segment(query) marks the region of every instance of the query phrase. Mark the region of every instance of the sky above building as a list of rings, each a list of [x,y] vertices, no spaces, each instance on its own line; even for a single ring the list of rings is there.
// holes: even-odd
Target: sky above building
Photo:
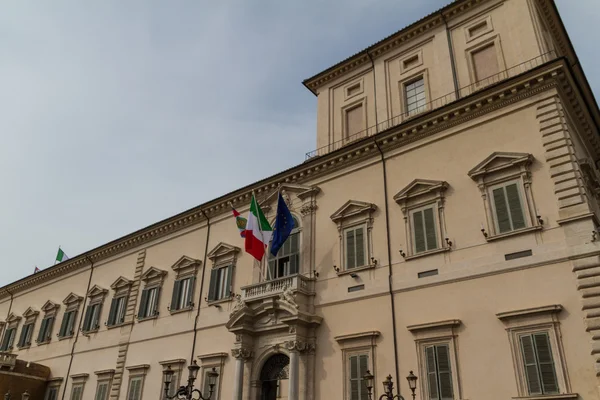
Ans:
[[[98,2],[66,0],[51,2],[6,2],[0,15],[0,133],[0,176],[2,187],[0,199],[0,287],[32,273],[35,266],[43,269],[53,265],[59,244],[70,257],[302,162],[306,153],[316,147],[316,99],[300,82],[447,4],[447,0],[399,0],[259,1],[235,0],[220,2],[185,0],[174,2],[109,0]],[[598,0],[557,0],[558,6],[596,97],[600,91],[600,56],[590,35],[600,11]]]

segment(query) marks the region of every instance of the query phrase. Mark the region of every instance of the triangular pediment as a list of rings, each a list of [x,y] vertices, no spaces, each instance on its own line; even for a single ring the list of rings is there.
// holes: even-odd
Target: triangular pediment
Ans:
[[[103,295],[107,293],[109,291],[97,285],[95,285],[89,290],[88,295],[88,297],[91,297]]]
[[[215,259],[226,256],[232,256],[236,254],[240,251],[240,248],[223,242],[218,243],[208,254],[208,258],[214,261]]]
[[[522,164],[530,164],[534,157],[528,153],[504,152],[494,152],[469,171],[468,175],[474,179],[482,175],[521,165]]]
[[[132,281],[122,276],[121,276],[111,285],[111,289],[116,290],[124,287],[129,286],[132,284]]]
[[[83,299],[83,297],[77,295],[72,292],[63,300],[63,304],[67,305],[82,301]]]
[[[49,300],[42,306],[41,310],[45,312],[53,311],[59,307],[59,305]]]
[[[7,318],[6,321],[8,323],[17,322],[22,319],[21,318],[20,316],[16,315],[12,312],[11,312]]]
[[[176,263],[175,262],[171,268],[176,271],[194,264],[201,265],[201,261],[197,259],[194,259],[190,257],[186,256],[182,256],[182,257],[178,259]]]
[[[23,313],[23,317],[27,318],[35,316],[39,314],[39,311],[35,310],[31,307],[30,307]]]
[[[405,187],[401,190],[394,196],[394,200],[398,202],[410,198],[414,198],[428,193],[444,191],[448,186],[447,182],[443,181],[422,179],[415,179]]]
[[[145,281],[156,278],[161,278],[167,274],[167,271],[161,270],[154,267],[150,267],[147,271],[142,274],[141,279]]]
[[[355,200],[349,200],[335,212],[329,217],[334,221],[338,221],[350,217],[358,215],[365,213],[369,213],[375,211],[378,207],[374,204]]]
[[[290,203],[294,203],[290,196],[294,195],[295,196],[302,200],[311,195],[317,194],[320,190],[317,186],[309,186],[287,183],[280,186],[270,194],[263,200],[259,204],[261,208],[269,208],[276,203],[278,193],[281,192],[284,199],[290,208]]]

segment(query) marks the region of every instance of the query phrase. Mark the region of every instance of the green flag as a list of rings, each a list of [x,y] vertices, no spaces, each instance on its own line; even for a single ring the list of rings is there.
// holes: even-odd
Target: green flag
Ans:
[[[58,252],[56,258],[56,262],[54,263],[59,263],[68,260],[69,258],[59,246]]]

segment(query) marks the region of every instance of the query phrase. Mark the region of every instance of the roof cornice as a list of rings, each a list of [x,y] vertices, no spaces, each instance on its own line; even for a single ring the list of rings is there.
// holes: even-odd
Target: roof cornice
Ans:
[[[444,7],[426,16],[404,28],[377,42],[365,49],[355,54],[327,69],[311,77],[304,80],[303,83],[313,94],[317,95],[318,88],[330,81],[351,71],[355,70],[371,60],[371,58],[376,58],[390,51],[407,42],[412,41],[420,37],[436,28],[444,22],[459,16],[469,11],[474,7],[489,0],[457,0]]]
[[[0,288],[0,299],[72,272],[100,261],[147,244],[160,238],[199,224],[218,215],[231,212],[230,203],[237,207],[248,205],[253,191],[260,198],[267,196],[277,189],[280,184],[301,184],[368,158],[379,157],[376,143],[386,152],[449,128],[547,89],[548,85],[556,86],[555,77],[564,75],[564,60],[558,59],[540,66],[523,74],[501,82],[440,108],[424,113],[405,122],[374,135],[355,142],[338,150],[309,160],[296,166],[227,194],[167,219],[154,224],[51,267]],[[568,84],[570,80],[563,80],[562,84]]]

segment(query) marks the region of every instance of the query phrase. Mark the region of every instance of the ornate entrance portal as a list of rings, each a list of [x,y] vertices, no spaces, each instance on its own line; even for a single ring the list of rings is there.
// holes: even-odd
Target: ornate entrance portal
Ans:
[[[289,363],[290,359],[287,355],[279,353],[272,356],[266,361],[262,368],[260,376],[261,382],[261,400],[274,400],[278,398],[287,399],[287,383],[289,376]]]

